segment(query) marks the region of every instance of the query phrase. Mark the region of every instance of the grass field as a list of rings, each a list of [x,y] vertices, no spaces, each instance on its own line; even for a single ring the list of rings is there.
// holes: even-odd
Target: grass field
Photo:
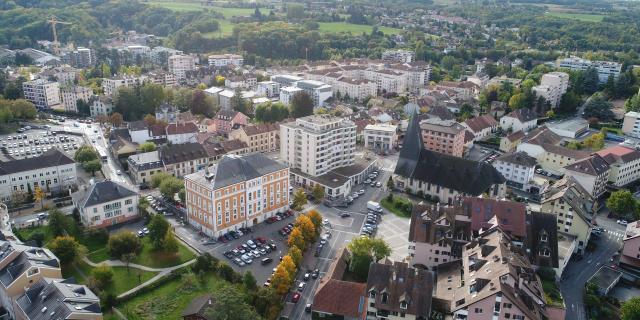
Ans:
[[[158,273],[145,271],[132,268],[128,271],[127,271],[126,267],[113,267],[112,269],[114,274],[112,287],[109,290],[115,294],[121,294],[142,283],[150,279]],[[93,268],[87,264],[82,262],[76,263],[76,265],[83,273],[78,272],[74,267],[65,267],[63,274],[65,278],[73,276],[80,284],[86,284],[88,280],[86,277],[89,277]]]
[[[372,32],[373,26],[368,25],[364,25],[352,24],[344,22],[319,22],[319,30],[323,32],[337,33],[338,32],[349,32],[358,34],[363,32],[368,33]],[[394,28],[386,27],[379,27],[378,29],[386,34],[398,34],[403,30]]]
[[[160,268],[169,267],[181,264],[195,258],[195,254],[182,244],[179,241],[179,250],[177,255],[168,255],[161,252],[157,252],[153,250],[148,236],[142,239],[143,244],[143,248],[141,252],[133,263],[134,263],[154,268]],[[110,259],[109,255],[106,248],[103,248],[90,252],[87,256],[92,262],[97,263]]]
[[[572,13],[566,12],[546,12],[545,15],[558,18],[567,19],[571,19],[588,22],[601,22],[604,16],[603,15],[595,14]]]
[[[174,1],[156,1],[148,1],[147,3],[176,11],[199,11],[203,9],[209,9],[216,12],[220,12],[227,19],[228,19],[234,16],[245,16],[250,15],[254,13],[255,9],[249,8],[231,8],[211,6],[204,6],[199,2],[182,1],[178,2]],[[269,9],[261,8],[260,10],[263,15],[267,15],[271,12]]]

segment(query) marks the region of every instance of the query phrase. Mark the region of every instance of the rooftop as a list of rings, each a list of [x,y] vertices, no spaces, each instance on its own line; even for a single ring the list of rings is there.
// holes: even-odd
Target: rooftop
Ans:
[[[73,195],[74,200],[83,208],[89,207],[125,198],[126,198],[138,195],[135,191],[129,189],[124,186],[110,180],[106,180],[91,184],[86,191],[80,190]]]
[[[0,175],[7,175],[22,172],[65,165],[73,164],[76,162],[65,154],[60,151],[56,148],[52,148],[41,155],[37,157],[14,160],[6,162],[0,162]]]

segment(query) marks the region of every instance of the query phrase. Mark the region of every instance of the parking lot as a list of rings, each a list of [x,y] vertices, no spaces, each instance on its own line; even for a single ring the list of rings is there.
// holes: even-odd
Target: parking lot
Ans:
[[[20,133],[4,135],[0,136],[0,148],[1,158],[6,161],[36,157],[49,150],[55,147],[61,151],[72,157],[77,149],[85,143],[82,137],[70,134],[55,133],[46,129],[30,129]]]

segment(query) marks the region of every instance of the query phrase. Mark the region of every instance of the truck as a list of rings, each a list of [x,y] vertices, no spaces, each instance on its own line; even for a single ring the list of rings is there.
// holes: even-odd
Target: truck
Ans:
[[[372,201],[368,201],[367,204],[367,209],[370,210],[380,213],[382,212],[382,209],[379,203],[377,202]]]

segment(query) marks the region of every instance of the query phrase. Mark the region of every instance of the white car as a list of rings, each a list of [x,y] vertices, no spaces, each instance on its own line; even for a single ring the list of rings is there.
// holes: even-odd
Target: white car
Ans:
[[[355,192],[350,196],[355,199],[359,197],[359,194],[356,192]]]
[[[116,173],[117,175],[121,175],[122,174],[121,170],[117,170]]]
[[[366,190],[362,189],[358,191],[358,194],[361,195],[365,194],[365,191]]]
[[[623,225],[625,225],[625,227],[628,223],[626,220],[617,220],[617,223]]]

